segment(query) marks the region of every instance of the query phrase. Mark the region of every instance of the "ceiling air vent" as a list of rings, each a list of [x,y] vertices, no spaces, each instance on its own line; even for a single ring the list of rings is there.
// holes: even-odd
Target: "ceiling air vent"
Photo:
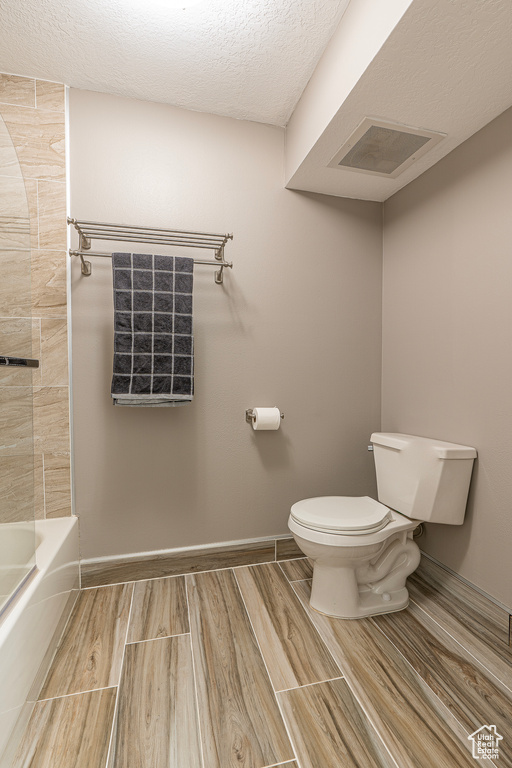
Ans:
[[[406,126],[369,118],[365,118],[337,153],[328,165],[332,167],[390,178],[395,178],[442,139],[446,134]]]

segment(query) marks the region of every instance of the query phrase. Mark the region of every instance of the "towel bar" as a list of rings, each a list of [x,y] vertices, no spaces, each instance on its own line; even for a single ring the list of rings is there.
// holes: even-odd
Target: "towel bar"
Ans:
[[[85,276],[90,276],[92,272],[92,266],[90,262],[85,260],[84,256],[111,257],[111,253],[91,250],[92,240],[138,243],[149,245],[160,245],[207,249],[214,250],[214,260],[194,259],[195,264],[211,265],[219,268],[215,273],[215,284],[223,284],[223,269],[233,267],[233,263],[225,261],[224,254],[224,248],[228,240],[233,239],[233,234],[218,234],[197,232],[182,230],[174,230],[102,223],[101,222],[83,221],[68,217],[67,222],[75,227],[79,237],[79,249],[69,250],[69,256],[78,256],[81,261],[81,273]]]

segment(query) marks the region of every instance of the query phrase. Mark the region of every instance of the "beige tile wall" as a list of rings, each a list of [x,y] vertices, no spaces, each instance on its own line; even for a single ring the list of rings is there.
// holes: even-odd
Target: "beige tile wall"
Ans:
[[[0,496],[9,502],[0,511],[1,519],[27,519],[34,496],[37,518],[71,515],[69,399],[67,336],[66,258],[65,92],[64,85],[0,73],[0,113],[11,136],[22,171],[30,217],[31,260],[29,266],[26,253],[12,251],[0,255],[13,261],[1,269],[4,275],[8,269],[9,281],[0,285],[0,334],[2,353],[38,357],[41,363],[32,380],[34,385],[33,410],[30,406],[30,372],[13,369],[0,380],[0,402],[10,405],[8,409],[1,408],[3,426],[14,430],[24,446],[33,422],[35,455],[33,463],[34,489],[28,479],[33,467],[31,455],[4,456],[0,466]],[[25,290],[28,265],[30,270],[31,293]],[[0,173],[14,177],[16,170],[3,167]],[[9,191],[4,179],[0,189]]]

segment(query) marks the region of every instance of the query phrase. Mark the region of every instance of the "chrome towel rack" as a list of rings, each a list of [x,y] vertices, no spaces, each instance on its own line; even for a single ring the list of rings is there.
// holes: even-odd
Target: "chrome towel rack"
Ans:
[[[209,249],[214,251],[214,260],[194,259],[195,264],[211,265],[219,268],[215,273],[215,283],[223,284],[223,269],[233,267],[233,263],[225,260],[224,255],[224,248],[228,240],[233,240],[233,234],[218,234],[179,230],[175,230],[114,224],[79,220],[68,217],[67,222],[75,228],[79,237],[78,249],[69,251],[69,255],[79,257],[81,261],[81,273],[85,276],[90,276],[92,272],[91,262],[85,260],[85,256],[111,257],[111,253],[91,250],[93,240],[138,243],[149,245],[177,246],[191,248]]]

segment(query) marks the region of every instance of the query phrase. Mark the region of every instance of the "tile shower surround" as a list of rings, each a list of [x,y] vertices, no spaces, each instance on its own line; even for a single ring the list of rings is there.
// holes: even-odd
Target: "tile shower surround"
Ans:
[[[294,768],[450,768],[475,766],[467,736],[484,724],[495,724],[501,736],[499,766],[512,766],[512,650],[508,644],[508,614],[425,557],[410,582],[412,603],[402,612],[354,621],[332,619],[309,609],[311,564],[305,557],[84,589],[76,604],[12,768],[86,768],[268,768],[273,765]],[[280,544],[291,553],[294,542]]]
[[[33,425],[34,443],[34,459],[30,456],[2,456],[0,460],[0,499],[8,499],[8,504],[0,509],[0,519],[4,522],[27,519],[32,513],[32,483],[27,481],[33,471],[36,514],[38,518],[71,515],[68,358],[67,339],[66,252],[67,248],[64,85],[0,73],[0,113],[10,133],[22,171],[30,218],[31,263],[30,268],[31,294],[21,298],[15,288],[18,273],[24,266],[14,252],[9,271],[12,281],[0,285],[0,332],[3,354],[16,354],[40,359],[40,368],[32,372],[16,369],[2,372],[0,384],[3,441],[12,430],[20,430],[30,438]],[[4,177],[0,186],[4,188],[9,179]],[[32,408],[31,383],[34,387]]]

